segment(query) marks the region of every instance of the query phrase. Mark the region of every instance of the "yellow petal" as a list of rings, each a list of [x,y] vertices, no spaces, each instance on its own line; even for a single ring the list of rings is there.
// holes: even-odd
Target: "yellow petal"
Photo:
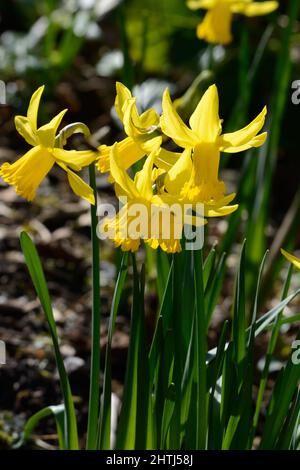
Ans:
[[[136,186],[137,190],[141,196],[147,200],[151,199],[153,193],[152,188],[152,171],[155,154],[153,151],[147,158],[143,166],[142,170],[136,173],[134,182]]]
[[[181,156],[174,165],[168,172],[166,175],[164,183],[166,189],[168,193],[174,194],[178,193],[179,194],[184,185],[190,178],[192,170],[191,149],[187,149],[183,151]]]
[[[255,16],[264,15],[268,14],[274,11],[279,7],[279,3],[276,1],[266,1],[262,2],[253,2],[248,5],[245,6],[243,13],[247,16],[251,17]]]
[[[33,131],[37,131],[37,118],[39,105],[42,93],[43,93],[44,89],[44,85],[40,87],[33,93],[33,94],[31,98],[27,112],[27,117],[31,127]]]
[[[131,138],[129,137],[117,143],[118,157],[118,163],[121,168],[126,169],[130,168],[131,166],[145,156],[145,151]]]
[[[140,244],[140,239],[133,239],[135,240],[129,239],[126,239],[122,240],[115,240],[115,243],[116,247],[120,247],[123,252],[128,252],[128,251],[132,252],[136,252],[139,248]]]
[[[152,249],[156,249],[159,247],[164,251],[170,253],[181,252],[181,246],[180,241],[182,237],[183,222],[181,213],[181,209],[179,206],[179,212],[175,216],[168,204],[164,204],[164,206],[158,208],[154,204],[154,199],[151,206],[150,228],[148,237],[145,241]]]
[[[13,164],[5,163],[0,167],[0,174],[4,180],[9,184],[15,186],[16,193],[29,201],[33,200],[35,196],[38,187],[47,174],[51,169],[55,162],[54,158],[52,156],[46,149],[36,146],[30,150]]]
[[[244,151],[249,149],[250,148],[256,148],[262,146],[265,142],[268,136],[267,132],[258,135],[254,137],[248,142],[244,144],[237,147],[227,147],[220,150],[223,151],[227,153],[236,153]]]
[[[219,141],[220,150],[225,152],[232,153],[239,152],[248,149],[252,147],[258,147],[264,143],[268,134],[264,133],[258,136],[257,134],[262,128],[265,122],[265,118],[267,111],[266,107],[264,107],[261,113],[249,124],[245,127],[236,132],[224,134],[220,136]]]
[[[37,134],[39,141],[40,145],[41,145],[47,148],[53,148],[54,146],[55,138],[57,130],[64,116],[67,111],[67,109],[66,109],[62,111],[57,115],[47,124],[41,127],[37,130]]]
[[[127,101],[132,98],[132,95],[129,89],[124,85],[120,82],[116,82],[116,91],[117,93],[115,101],[115,108],[118,116],[121,122],[123,122],[124,113],[126,109]]]
[[[128,196],[128,195],[124,189],[116,183],[113,179],[114,178],[108,178],[108,182],[112,184],[114,184],[114,188],[115,194],[118,199],[125,198],[129,197]]]
[[[27,117],[23,116],[16,116],[15,119],[15,126],[17,131],[26,141],[28,143],[32,146],[36,146],[37,142],[37,138],[31,126],[30,122]]]
[[[164,193],[159,195],[155,194],[152,198],[151,201],[155,206],[159,206],[172,205],[178,203],[179,201],[178,195],[172,195]]]
[[[177,239],[165,240],[150,239],[152,238],[145,240],[145,243],[151,247],[153,249],[157,249],[159,246],[164,252],[169,253],[178,253],[182,251],[180,240]]]
[[[98,147],[99,155],[96,164],[97,169],[102,173],[108,172],[110,167],[110,156],[111,146],[103,145],[102,145]]]
[[[140,120],[140,123],[142,128],[146,129],[153,126],[158,126],[159,124],[159,117],[156,111],[152,108],[150,108],[144,112],[139,116]]]
[[[52,154],[56,160],[64,163],[73,169],[73,170],[78,171],[94,162],[98,155],[99,154],[91,150],[84,150],[80,151],[74,150],[68,150],[57,148],[52,149]]]
[[[126,107],[124,107],[123,120],[125,132],[129,135],[134,136],[132,135],[148,132],[153,128],[159,125],[159,117],[155,110],[151,108],[146,111],[140,115],[139,114],[136,103],[136,97],[128,99],[126,103]]]
[[[142,130],[140,128],[140,121],[138,111],[136,105],[136,100],[137,99],[133,98],[127,101],[126,109],[124,110],[123,117],[123,122],[125,133],[129,136],[133,138],[134,138],[136,134],[140,134]]]
[[[213,209],[205,206],[204,211],[204,215],[207,217],[220,217],[228,215],[234,212],[238,209],[238,204],[235,205],[222,207],[221,207]]]
[[[139,115],[136,106],[135,99],[130,99],[128,103],[126,110],[123,117],[124,129],[127,135],[133,139],[135,143],[141,147],[146,153],[150,153],[156,149],[158,150],[162,142],[162,137],[156,129],[159,122],[159,117],[153,109],[154,115],[149,109],[144,115],[143,120]]]
[[[181,156],[182,154],[178,152],[174,152],[167,150],[161,147],[155,157],[154,163],[158,168],[166,171],[170,170],[177,161]]]
[[[145,154],[149,154],[152,152],[158,153],[161,145],[162,143],[162,136],[156,132],[151,133],[142,135],[135,139],[135,142],[143,149],[144,153]]]
[[[236,195],[235,193],[231,193],[215,201],[211,204],[208,203],[207,206],[215,209],[221,207],[226,206],[235,199]]]
[[[211,85],[207,90],[202,97],[194,112],[191,116],[190,120],[190,124],[191,128],[201,141],[208,142],[214,142],[217,138],[221,132],[221,122],[219,116],[219,104],[218,91],[216,85]]]
[[[198,25],[197,30],[197,35],[199,39],[203,39],[210,43],[227,45],[232,41],[231,27],[232,17],[232,13],[229,4],[223,3],[218,3],[207,12],[202,22]]]
[[[126,195],[130,198],[139,198],[139,193],[133,182],[130,178],[126,171],[120,167],[118,163],[120,159],[118,153],[118,148],[116,143],[112,147],[110,155],[110,169],[111,175],[115,182],[119,185]]]
[[[300,258],[297,257],[289,253],[283,249],[281,249],[281,251],[282,255],[298,269],[300,269]]]
[[[152,170],[152,182],[155,183],[157,179],[163,176],[165,176],[166,172],[166,171],[160,168],[158,168],[155,166]],[[154,162],[155,164],[155,160],[154,158]]]
[[[127,169],[142,158],[144,157],[145,151],[130,137],[128,137],[115,144],[117,147],[117,151],[118,164],[120,168]],[[110,171],[110,155],[112,146],[101,145],[99,148],[100,155],[97,161],[96,165],[99,171],[103,173]]]
[[[68,168],[64,163],[59,162],[58,165],[62,168],[67,172],[67,175],[70,186],[74,193],[76,195],[84,199],[92,205],[96,204],[95,203],[95,199],[93,189],[86,183],[75,173]]]
[[[140,237],[133,239],[129,238],[128,233],[128,211],[129,207],[127,203],[122,208],[117,215],[111,218],[106,217],[102,222],[100,226],[100,233],[104,235],[108,238],[114,241],[116,247],[120,247],[122,251],[130,251],[134,252],[137,251],[140,245]]]
[[[181,147],[186,148],[191,148],[195,146],[199,140],[195,133],[187,127],[179,116],[174,107],[171,101],[170,95],[168,89],[166,89],[163,96],[162,109],[163,107],[163,114],[161,118],[161,126],[162,130],[165,134],[173,139],[175,143]]]

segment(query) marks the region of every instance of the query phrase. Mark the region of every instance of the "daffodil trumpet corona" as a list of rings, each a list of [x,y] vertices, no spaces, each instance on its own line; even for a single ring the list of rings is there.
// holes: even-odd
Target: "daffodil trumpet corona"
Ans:
[[[274,11],[278,8],[279,4],[277,1],[267,1],[239,0],[188,0],[187,3],[188,7],[193,10],[202,9],[208,10],[203,20],[197,27],[197,35],[199,39],[202,39],[210,43],[227,45],[232,41],[231,25],[233,16],[236,13],[251,17],[265,15]]]
[[[31,202],[35,197],[37,189],[43,180],[55,164],[61,167],[67,174],[69,183],[74,193],[78,196],[86,200],[91,204],[95,203],[93,191],[76,173],[84,167],[93,163],[97,156],[97,153],[90,150],[66,150],[58,146],[57,136],[57,132],[63,118],[67,110],[63,110],[48,123],[38,128],[37,121],[38,111],[41,97],[45,86],[41,86],[32,95],[27,112],[27,116],[15,116],[15,125],[18,132],[32,148],[24,155],[15,162],[11,164],[7,162],[0,167],[0,174],[7,183],[14,186],[17,194]]]

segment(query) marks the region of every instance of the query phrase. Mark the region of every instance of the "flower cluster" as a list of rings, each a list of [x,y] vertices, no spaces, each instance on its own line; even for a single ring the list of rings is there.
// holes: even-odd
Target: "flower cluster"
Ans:
[[[210,43],[221,44],[225,45],[230,43],[232,40],[231,26],[233,14],[237,13],[251,17],[269,14],[278,8],[279,4],[277,1],[268,1],[256,2],[252,0],[187,0],[188,7],[193,10],[202,9],[208,10],[203,20],[197,27],[197,35],[199,39],[202,39]]]
[[[265,121],[266,108],[247,126],[235,132],[222,134],[222,122],[219,116],[219,101],[217,88],[214,84],[207,89],[190,118],[188,126],[183,122],[171,100],[168,89],[164,93],[162,103],[162,116],[153,109],[149,109],[140,115],[134,96],[123,84],[117,82],[115,107],[127,137],[111,146],[101,145],[97,151],[65,150],[57,132],[66,110],[62,111],[47,124],[37,128],[37,115],[43,87],[39,88],[32,96],[26,117],[18,115],[15,119],[16,129],[33,148],[13,164],[5,163],[0,167],[0,174],[7,183],[15,186],[17,193],[30,201],[35,197],[36,189],[55,163],[66,172],[71,187],[75,194],[85,199],[91,204],[95,203],[93,190],[75,173],[84,167],[94,163],[100,172],[108,173],[109,179],[114,185],[117,198],[125,202],[117,214],[102,221],[100,230],[125,251],[137,251],[142,240],[153,248],[161,247],[164,251],[172,253],[181,251],[181,240],[184,226],[201,227],[207,223],[207,218],[227,215],[237,210],[238,204],[230,205],[236,194],[226,194],[226,185],[219,177],[219,165],[221,152],[234,153],[261,146],[265,141],[267,133],[260,133]],[[169,138],[182,150],[177,152],[168,150],[162,146]],[[141,171],[134,171],[137,163],[143,159],[143,165]],[[136,205],[142,209],[143,214],[137,214]]]
[[[115,107],[127,135],[125,139],[111,147],[101,146],[97,166],[100,171],[109,173],[109,180],[114,182],[116,195],[120,198],[125,196],[127,201],[118,214],[104,221],[101,228],[119,246],[124,250],[137,250],[142,239],[153,248],[160,246],[166,252],[176,252],[181,250],[180,237],[174,237],[178,232],[182,233],[183,225],[187,223],[194,226],[202,226],[207,222],[206,218],[227,215],[235,211],[239,205],[230,205],[236,194],[226,194],[225,183],[219,179],[219,165],[221,152],[233,153],[260,146],[265,142],[267,133],[259,133],[265,122],[266,108],[248,125],[236,132],[222,134],[222,122],[219,116],[219,101],[217,87],[213,84],[204,94],[189,120],[190,128],[184,123],[177,112],[166,88],[162,102],[162,114],[160,118],[153,108],[139,115],[135,99],[124,85],[118,82]],[[139,235],[134,237],[126,229],[136,215],[131,209],[133,202],[148,208],[145,224],[141,224]],[[159,209],[170,212],[168,238],[163,235],[164,223],[156,218],[156,236],[152,231],[145,233],[145,227],[151,226],[151,221]],[[146,156],[142,170],[135,173],[133,180],[129,175],[127,169]],[[168,137],[183,151],[172,152],[162,147]],[[180,207],[180,211],[170,210],[174,206]],[[199,207],[204,210],[199,214]]]

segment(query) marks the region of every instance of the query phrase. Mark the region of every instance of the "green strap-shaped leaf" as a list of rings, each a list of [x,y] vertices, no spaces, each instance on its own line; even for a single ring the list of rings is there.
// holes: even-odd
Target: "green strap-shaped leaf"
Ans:
[[[277,379],[275,387],[273,391],[270,403],[268,407],[268,411],[261,444],[261,449],[272,449],[276,444],[284,424],[289,410],[292,405],[293,399],[299,385],[300,375],[300,364],[297,363],[293,364],[293,353],[292,353],[286,365]],[[299,331],[296,340],[300,340],[300,329]]]
[[[58,372],[60,380],[61,390],[63,397],[65,412],[65,423],[64,427],[66,448],[72,450],[78,449],[78,443],[77,424],[73,400],[69,382],[62,357],[60,353],[58,337],[49,294],[42,266],[38,253],[32,241],[26,232],[22,232],[20,238],[21,246],[30,275],[38,297],[40,301],[48,323],[52,340]]]
[[[104,377],[103,392],[99,427],[100,433],[100,441],[99,445],[100,449],[110,449],[111,419],[111,360],[112,342],[116,318],[121,296],[126,278],[128,265],[128,253],[124,253],[122,259],[120,268],[115,288],[110,313],[108,335],[108,339],[106,351]]]
[[[46,407],[39,411],[29,418],[25,425],[21,438],[13,447],[16,449],[23,446],[30,438],[35,428],[37,427],[41,420],[49,416],[53,415],[55,419],[57,430],[59,446],[60,450],[66,450],[65,443],[64,416],[65,410],[64,405],[55,405]]]
[[[144,299],[144,269],[141,276],[142,280],[140,281],[137,269],[134,255],[132,255],[133,265],[133,279],[134,283],[133,290],[132,313],[130,341],[128,355],[122,407],[120,417],[116,445],[117,449],[127,450],[140,449],[144,448],[146,444],[147,434],[147,430],[144,425],[143,436],[139,435],[142,431],[141,422],[145,422],[149,408],[147,399],[148,393],[147,381],[149,376],[145,336],[145,323],[143,307]]]

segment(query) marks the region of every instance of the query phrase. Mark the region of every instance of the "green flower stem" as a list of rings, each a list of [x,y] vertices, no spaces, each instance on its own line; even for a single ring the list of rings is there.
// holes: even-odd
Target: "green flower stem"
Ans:
[[[95,201],[95,205],[91,205],[91,229],[92,251],[92,290],[93,294],[92,315],[91,367],[90,372],[90,382],[89,401],[88,418],[87,441],[86,447],[89,451],[97,448],[97,435],[99,408],[99,403],[100,393],[99,388],[100,366],[100,257],[99,240],[97,234],[97,195],[96,188],[95,167],[92,163],[89,167],[89,175],[90,185],[94,191]]]
[[[208,411],[206,390],[207,380],[206,362],[207,350],[207,331],[204,296],[203,275],[203,269],[202,250],[197,250],[193,251],[194,257],[195,295],[196,295],[196,312],[195,323],[196,329],[195,342],[196,340],[195,349],[196,380],[197,386],[197,397],[196,408],[197,412],[196,427],[196,441],[197,449],[204,450],[207,448]]]
[[[174,450],[180,448],[180,424],[181,402],[182,396],[181,389],[181,385],[183,369],[183,357],[181,321],[180,317],[182,312],[180,310],[180,297],[181,293],[180,289],[181,277],[182,273],[179,255],[177,253],[173,255],[174,270],[173,273],[173,313],[172,317],[173,323],[174,345],[174,360],[173,381],[175,385],[175,405],[172,420],[170,425],[169,440],[168,447]]]

